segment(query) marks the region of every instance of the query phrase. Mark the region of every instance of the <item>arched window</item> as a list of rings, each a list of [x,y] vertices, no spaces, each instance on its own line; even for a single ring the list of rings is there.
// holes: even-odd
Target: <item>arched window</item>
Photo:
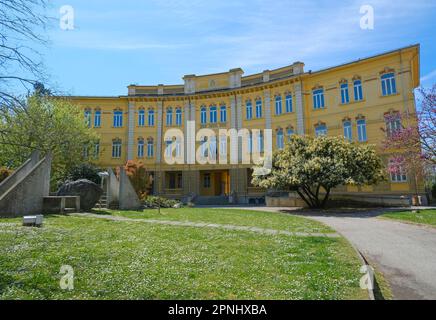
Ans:
[[[246,118],[247,120],[251,120],[252,118],[252,105],[251,100],[248,100],[246,103]]]
[[[344,136],[347,140],[351,141],[352,139],[352,124],[350,120],[346,120],[344,121],[343,122],[343,128]]]
[[[364,119],[358,119],[357,122],[358,140],[359,142],[363,142],[367,141],[367,137],[366,120]]]
[[[290,93],[289,92],[286,96],[286,112],[289,113],[293,112],[292,99],[292,94]]]
[[[220,110],[220,121],[223,123],[227,122],[227,112],[226,105],[221,105]]]
[[[119,139],[114,139],[112,142],[112,157],[115,158],[121,158],[122,145],[122,141]]]
[[[118,128],[123,126],[123,112],[120,110],[115,110],[113,114],[113,127]]]
[[[284,147],[284,138],[283,129],[280,128],[277,130],[276,143],[278,149],[283,149]]]
[[[217,121],[217,107],[215,106],[211,106],[210,109],[210,123],[216,123]]]
[[[262,118],[262,101],[260,98],[256,100],[256,118]]]
[[[154,126],[154,109],[150,108],[148,111],[148,126]]]
[[[327,126],[324,124],[318,124],[315,128],[315,134],[317,137],[320,136],[327,135]]]
[[[202,108],[201,106],[200,117],[201,119],[200,120],[201,124],[206,124],[207,122],[207,111],[205,106],[203,106]]]
[[[353,83],[354,89],[354,99],[355,101],[359,101],[363,100],[363,96],[362,81],[359,79],[355,79]]]
[[[138,126],[144,126],[145,124],[145,111],[144,109],[140,109],[138,115]]]
[[[282,99],[281,95],[277,95],[275,98],[275,111],[276,115],[281,115],[282,113]]]
[[[177,126],[181,126],[182,124],[182,110],[179,108],[177,108],[176,111],[176,124]]]
[[[86,109],[84,112],[85,124],[89,127],[91,127],[91,111],[90,109]]]
[[[388,73],[386,73],[381,76],[381,80],[382,92],[383,96],[392,95],[392,94],[396,94],[396,87],[395,74],[392,72]]]
[[[340,86],[341,96],[341,103],[344,104],[348,104],[349,102],[349,94],[348,83],[346,82],[342,82]]]
[[[147,157],[149,157],[150,158],[154,156],[154,143],[153,138],[148,138],[147,141]]]
[[[167,108],[166,115],[166,125],[168,126],[172,126],[173,120],[173,111],[171,107],[169,108]]]
[[[97,109],[96,111],[95,109],[94,118],[94,127],[99,128],[101,125],[101,110]]]
[[[143,138],[139,138],[138,140],[137,151],[137,157],[139,158],[143,158],[144,156],[144,140]]]
[[[312,91],[313,99],[313,108],[316,109],[320,109],[325,107],[324,100],[324,92],[323,88],[317,88]]]

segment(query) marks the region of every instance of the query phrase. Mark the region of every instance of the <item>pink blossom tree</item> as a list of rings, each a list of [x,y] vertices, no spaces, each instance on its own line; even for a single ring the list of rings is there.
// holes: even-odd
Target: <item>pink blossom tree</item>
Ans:
[[[420,95],[418,109],[416,114],[395,112],[390,113],[385,115],[386,129],[382,129],[386,132],[386,138],[382,145],[382,149],[391,154],[388,169],[391,175],[398,175],[399,177],[406,173],[415,180],[416,193],[418,193],[417,186],[420,179],[425,177],[425,171],[428,165],[433,166],[436,164],[436,84],[430,89],[420,88],[418,91]]]

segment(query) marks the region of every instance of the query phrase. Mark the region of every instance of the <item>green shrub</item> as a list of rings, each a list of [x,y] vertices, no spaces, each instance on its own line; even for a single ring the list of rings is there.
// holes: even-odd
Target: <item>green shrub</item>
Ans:
[[[433,199],[436,199],[436,182],[434,183],[433,183],[431,191]]]
[[[74,181],[82,179],[86,179],[91,181],[99,185],[100,185],[101,181],[101,177],[97,174],[101,171],[101,169],[92,164],[88,163],[82,163],[78,165],[71,168],[67,173],[62,182],[67,181]]]
[[[160,204],[161,209],[162,208],[172,208],[177,205],[181,205],[181,202],[177,200],[162,198],[164,197],[150,196],[146,196],[141,199],[144,204],[147,208],[158,208]]]

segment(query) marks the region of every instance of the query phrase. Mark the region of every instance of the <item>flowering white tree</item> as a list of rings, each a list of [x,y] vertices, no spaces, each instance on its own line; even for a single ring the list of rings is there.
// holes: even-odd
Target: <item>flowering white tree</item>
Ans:
[[[266,188],[294,191],[312,208],[324,208],[329,198],[331,190],[337,186],[349,184],[358,185],[371,185],[384,180],[384,167],[381,159],[376,153],[375,146],[352,143],[341,137],[331,137],[323,136],[315,138],[304,136],[293,135],[285,145],[284,149],[275,152],[273,158],[273,167],[270,174],[254,176],[252,181],[254,185]]]

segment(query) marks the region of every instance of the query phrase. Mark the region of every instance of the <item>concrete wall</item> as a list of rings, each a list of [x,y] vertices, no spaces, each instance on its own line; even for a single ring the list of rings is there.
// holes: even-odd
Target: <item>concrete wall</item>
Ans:
[[[7,191],[15,184],[26,176],[38,162],[40,154],[39,151],[33,151],[30,158],[27,160],[17,169],[8,177],[0,183],[0,196],[4,194]]]
[[[41,160],[23,176],[18,180],[5,192],[0,197],[0,216],[7,217],[13,217],[22,216],[30,214],[42,214],[43,206],[43,197],[49,195],[51,162],[52,158],[50,154]]]
[[[141,204],[137,195],[128,177],[126,172],[122,166],[120,169],[119,196],[119,208],[122,210],[136,210],[140,208]]]

